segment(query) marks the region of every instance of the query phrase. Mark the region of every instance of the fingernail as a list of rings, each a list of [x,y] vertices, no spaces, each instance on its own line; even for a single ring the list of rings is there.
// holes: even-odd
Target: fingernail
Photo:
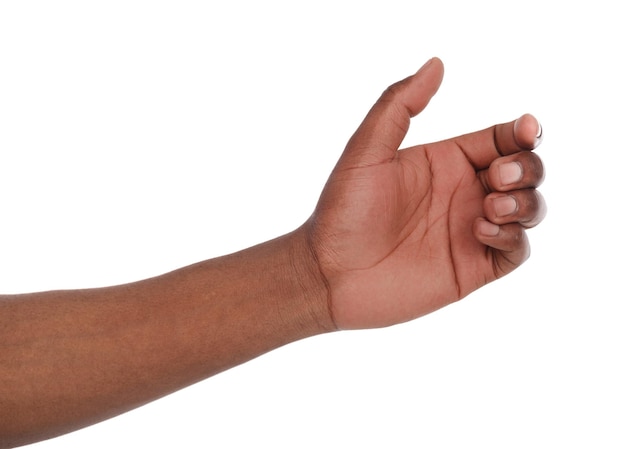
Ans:
[[[536,134],[534,144],[534,148],[537,148],[541,143],[543,139],[543,132],[541,123],[538,121],[537,120],[537,125],[538,129]]]
[[[517,162],[511,162],[500,165],[499,169],[500,181],[503,186],[516,183],[521,181],[523,175],[522,166]]]
[[[485,220],[481,220],[478,224],[479,228],[479,231],[482,235],[490,237],[494,237],[498,235],[500,230],[499,226]]]
[[[512,214],[517,211],[518,206],[515,198],[511,196],[505,196],[501,197],[498,197],[493,200],[494,209],[496,216],[501,217],[507,216]]]

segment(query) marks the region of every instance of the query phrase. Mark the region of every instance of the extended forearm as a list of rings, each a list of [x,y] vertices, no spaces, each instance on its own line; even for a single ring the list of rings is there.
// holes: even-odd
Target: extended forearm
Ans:
[[[314,262],[307,256],[302,233],[298,231],[273,241],[227,256],[200,263],[154,278],[132,284],[100,289],[51,292],[0,298],[0,446],[23,444],[67,432],[121,413],[241,363],[286,343],[332,329],[326,308],[324,285],[316,278]]]

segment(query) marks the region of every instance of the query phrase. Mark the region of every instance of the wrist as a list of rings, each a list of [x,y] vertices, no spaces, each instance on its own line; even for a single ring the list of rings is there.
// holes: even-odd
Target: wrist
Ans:
[[[324,276],[321,271],[316,256],[309,243],[305,225],[280,238],[287,240],[289,251],[289,283],[293,292],[291,298],[295,302],[293,310],[296,316],[294,317],[300,324],[305,333],[312,335],[338,330],[333,320],[329,299],[329,288]]]

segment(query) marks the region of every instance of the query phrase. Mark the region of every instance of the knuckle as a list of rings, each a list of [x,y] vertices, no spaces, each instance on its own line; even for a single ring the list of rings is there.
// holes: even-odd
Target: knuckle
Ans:
[[[532,152],[519,153],[520,162],[524,165],[524,183],[529,186],[536,187],[542,183],[544,178],[544,166],[540,157]]]
[[[405,80],[394,83],[387,87],[383,93],[383,97],[392,100],[400,96],[403,90],[405,82],[403,82]]]
[[[526,205],[525,218],[521,223],[524,227],[529,228],[535,227],[543,221],[547,213],[547,209],[546,204],[540,192],[534,189],[529,192],[529,193]]]

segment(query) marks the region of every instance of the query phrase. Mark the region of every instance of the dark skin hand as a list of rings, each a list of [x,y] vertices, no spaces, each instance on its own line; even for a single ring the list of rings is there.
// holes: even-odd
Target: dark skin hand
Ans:
[[[417,74],[390,87],[372,109],[349,143],[329,180],[314,214],[308,224],[309,239],[329,288],[329,302],[336,327],[344,329],[384,326],[413,319],[460,299],[485,284],[509,273],[528,258],[529,248],[525,230],[539,223],[545,215],[545,202],[535,189],[544,178],[541,160],[531,151],[540,143],[541,127],[534,117],[526,114],[516,121],[494,126],[485,130],[436,143],[397,150],[409,127],[410,118],[421,112],[438,89],[443,76],[443,64],[434,57]]]
[[[542,162],[532,151],[540,141],[541,127],[535,118],[527,114],[517,120],[445,141],[398,150],[409,127],[410,118],[423,110],[436,92],[443,76],[443,64],[435,57],[416,74],[390,87],[373,107],[348,144],[325,187],[314,213],[301,227],[281,237],[229,255],[201,262],[163,275],[130,284],[103,288],[0,296],[0,447],[13,447],[60,435],[114,416],[197,382],[296,340],[341,329],[385,326],[408,321],[451,303],[518,267],[530,254],[525,230],[538,224],[545,215],[545,204],[536,189],[543,179]]]

